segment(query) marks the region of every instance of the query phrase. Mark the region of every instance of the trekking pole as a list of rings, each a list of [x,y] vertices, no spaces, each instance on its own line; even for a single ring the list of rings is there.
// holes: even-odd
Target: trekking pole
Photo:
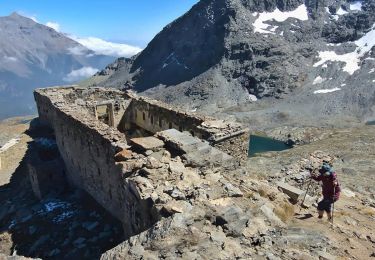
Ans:
[[[335,194],[336,184],[333,189],[333,198],[332,211],[332,215],[331,222],[333,226],[334,214],[334,210],[335,198]]]
[[[303,207],[303,205],[307,196],[309,190],[312,183],[312,179],[311,177],[308,185],[308,186],[306,190],[306,192],[304,196],[303,200],[301,204],[301,207]]]

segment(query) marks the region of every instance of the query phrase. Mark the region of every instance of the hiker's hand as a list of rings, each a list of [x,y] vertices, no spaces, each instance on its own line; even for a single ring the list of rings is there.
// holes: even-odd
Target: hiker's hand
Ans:
[[[337,180],[336,182],[335,180],[333,183],[334,186],[337,186],[338,184]]]

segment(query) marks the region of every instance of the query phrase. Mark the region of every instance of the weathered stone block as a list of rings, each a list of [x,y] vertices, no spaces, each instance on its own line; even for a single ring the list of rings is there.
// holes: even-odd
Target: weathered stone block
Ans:
[[[293,202],[297,202],[299,199],[304,193],[304,191],[297,188],[286,183],[282,182],[278,182],[277,185],[278,187],[281,191],[289,196]]]
[[[144,150],[152,150],[154,151],[164,146],[164,142],[161,140],[155,137],[143,137],[141,138],[135,138],[131,139],[132,144]]]

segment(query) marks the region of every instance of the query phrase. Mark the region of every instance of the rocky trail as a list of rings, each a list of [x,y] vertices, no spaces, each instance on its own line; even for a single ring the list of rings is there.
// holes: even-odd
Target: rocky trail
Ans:
[[[154,227],[121,243],[121,225],[91,200],[78,192],[71,189],[57,197],[51,196],[39,202],[33,196],[22,160],[27,150],[27,143],[33,139],[22,131],[28,127],[24,126],[12,133],[20,137],[20,141],[5,152],[6,163],[0,174],[3,180],[10,179],[9,183],[0,187],[0,197],[2,204],[0,215],[1,232],[0,239],[0,253],[7,255],[16,254],[47,259],[75,258],[86,259],[96,259],[109,248],[115,248],[102,255],[102,259],[122,258],[137,259],[141,256],[173,258],[180,257],[190,259],[215,256],[225,259],[233,257],[259,259],[371,259],[375,252],[375,206],[373,170],[375,156],[373,126],[349,129],[321,129],[318,140],[285,151],[264,153],[248,159],[246,165],[235,171],[219,169],[201,171],[184,166],[177,158],[172,158],[165,169],[163,161],[154,168],[133,177],[144,189],[145,195],[149,192],[160,199],[159,206],[166,215]],[[334,224],[329,223],[326,218],[318,220],[315,206],[302,208],[297,204],[292,205],[286,200],[287,196],[277,189],[280,180],[305,191],[307,183],[306,166],[318,167],[322,160],[331,161],[338,173],[342,187],[341,199],[335,204]],[[320,186],[315,182],[309,192],[311,205],[319,199]],[[10,177],[11,168],[17,169]],[[195,188],[186,194],[192,184]],[[175,179],[174,175],[183,177]],[[154,188],[150,190],[150,182]]]

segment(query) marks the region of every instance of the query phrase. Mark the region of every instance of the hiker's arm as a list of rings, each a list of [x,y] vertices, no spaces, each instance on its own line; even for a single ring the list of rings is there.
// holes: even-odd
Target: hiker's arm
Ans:
[[[311,174],[311,178],[316,181],[321,181],[321,175],[314,175],[312,172]]]
[[[335,173],[333,173],[332,178],[333,184],[334,186],[338,186],[337,174]]]

